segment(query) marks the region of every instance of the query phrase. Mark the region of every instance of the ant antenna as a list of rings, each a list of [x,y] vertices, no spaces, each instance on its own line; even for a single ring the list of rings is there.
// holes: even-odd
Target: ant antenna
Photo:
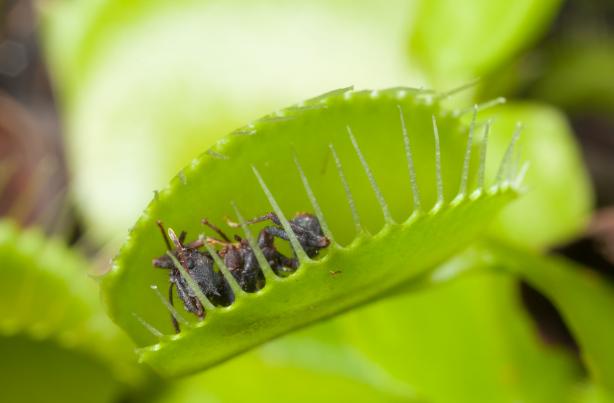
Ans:
[[[210,228],[224,239],[227,243],[231,243],[231,241],[228,237],[220,228],[208,221],[209,220],[205,218],[201,220],[202,224],[207,226]]]
[[[178,251],[183,249],[183,247],[181,239],[178,239],[176,234],[172,228],[169,228],[168,231],[168,235],[169,237],[175,245],[175,246]]]
[[[170,284],[168,294],[168,300],[171,307],[173,307],[174,306],[173,301],[173,289],[174,283],[170,282]],[[180,333],[180,327],[178,322],[176,318],[171,313],[171,318],[175,332],[176,334]]]
[[[160,230],[165,243],[167,247],[167,250],[172,250],[172,248],[168,237],[164,228],[163,224],[161,220],[159,220],[158,219],[157,224]]]
[[[182,243],[182,240],[177,238],[176,234],[172,228],[168,228],[168,236],[172,241],[175,244],[177,256],[180,264],[185,268],[187,267],[185,255],[184,250],[185,252],[185,249]],[[170,254],[170,251],[169,253],[166,254]]]

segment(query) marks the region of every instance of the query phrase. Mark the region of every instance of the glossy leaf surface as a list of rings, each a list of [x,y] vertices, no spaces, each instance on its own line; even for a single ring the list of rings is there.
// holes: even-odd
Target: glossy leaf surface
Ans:
[[[411,280],[464,247],[480,233],[498,210],[514,197],[516,176],[508,168],[509,158],[505,159],[499,184],[482,186],[478,136],[453,116],[440,110],[429,94],[410,89],[393,89],[384,91],[337,91],[270,115],[231,134],[181,172],[168,189],[159,192],[135,227],[103,283],[104,293],[111,316],[142,346],[141,358],[166,375],[195,371],[213,364],[285,332],[378,298],[387,290]],[[264,189],[269,190],[281,209],[276,212],[291,218],[298,211],[318,212],[307,194],[300,172],[304,173],[327,224],[333,243],[320,260],[304,259],[297,273],[282,279],[265,273],[267,285],[257,294],[239,293],[230,308],[212,310],[201,324],[194,321],[179,334],[172,336],[168,312],[151,289],[152,284],[164,290],[168,287],[168,273],[151,267],[152,259],[163,254],[165,248],[155,223],[160,220],[177,231],[186,230],[190,241],[205,230],[198,224],[203,216],[220,225],[227,216],[235,216],[230,202],[235,202],[244,217],[259,216],[273,209]],[[433,115],[437,121],[440,143],[440,163],[438,171],[433,126]],[[160,341],[142,324],[143,320],[166,335]],[[342,166],[343,176],[352,194],[351,203],[335,166]],[[400,110],[404,117],[408,137],[404,138]],[[407,156],[407,138],[412,152]],[[297,169],[295,158],[300,162],[301,170]]]

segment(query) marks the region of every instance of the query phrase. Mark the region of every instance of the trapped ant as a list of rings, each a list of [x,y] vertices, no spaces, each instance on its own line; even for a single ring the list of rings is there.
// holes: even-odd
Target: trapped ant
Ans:
[[[232,242],[228,236],[218,227],[211,223],[206,218],[200,222],[210,228],[220,236],[222,240],[210,237],[207,237],[207,243],[222,245],[222,248],[219,253],[226,266],[233,275],[242,289],[248,292],[254,292],[260,289],[264,286],[264,277],[256,257],[252,249],[247,241],[236,235],[234,237],[236,242]]]
[[[308,257],[312,258],[317,256],[321,249],[328,247],[331,241],[324,234],[320,223],[317,217],[309,213],[303,212],[298,212],[293,219],[288,222],[298,241]],[[283,256],[281,265],[294,271],[298,266],[298,260],[294,251],[294,258],[289,259],[279,253],[274,246],[274,241],[275,237],[290,241],[289,236],[283,228],[281,222],[275,213],[272,212],[245,222],[249,225],[270,220],[277,226],[268,226],[262,229],[258,238],[258,243],[266,257],[268,252],[273,256],[279,255]],[[232,227],[238,227],[239,224],[232,222],[227,223]]]
[[[213,304],[227,306],[231,304],[234,298],[230,287],[219,270],[215,270],[213,257],[207,252],[199,251],[207,243],[224,245],[219,253],[225,264],[243,289],[248,292],[255,292],[264,286],[264,276],[254,252],[247,241],[236,235],[234,235],[235,243],[218,227],[203,218],[202,223],[208,226],[220,236],[222,240],[209,237],[185,244],[186,232],[182,231],[178,238],[173,230],[169,228],[168,235],[161,221],[157,222],[168,251],[172,253],[198,285],[200,289]],[[281,222],[274,212],[249,220],[248,225],[270,220],[277,226],[268,226],[259,231],[258,244],[273,271],[278,275],[287,275],[298,269],[298,260],[295,252],[293,258],[288,258],[277,250],[274,243],[276,237],[289,241],[288,235],[281,226]],[[177,293],[187,311],[195,314],[202,319],[205,315],[205,309],[169,255],[166,254],[152,260],[154,267],[169,269],[169,303],[173,306],[173,287],[177,287]],[[301,246],[310,258],[317,256],[320,250],[328,246],[331,242],[323,233],[319,220],[314,215],[307,213],[298,213],[289,223]],[[171,315],[175,331],[179,334],[180,330],[177,320]],[[229,222],[230,227],[238,227],[236,223]]]
[[[168,237],[161,220],[157,224],[161,232],[168,251],[172,252],[179,262],[192,277],[209,300],[216,305],[229,305],[232,301],[232,294],[230,288],[219,271],[214,271],[214,261],[209,253],[197,250],[205,245],[202,239],[184,245],[187,234],[183,230],[178,238],[174,231],[169,228]],[[195,293],[183,277],[170,256],[166,254],[152,260],[153,266],[170,270],[169,277],[170,284],[168,297],[169,303],[173,306],[173,286],[177,287],[177,293],[187,311],[195,314],[202,319],[205,315],[205,310]],[[179,325],[176,319],[172,317],[173,326],[177,334],[180,330]],[[174,245],[173,250],[169,237]]]

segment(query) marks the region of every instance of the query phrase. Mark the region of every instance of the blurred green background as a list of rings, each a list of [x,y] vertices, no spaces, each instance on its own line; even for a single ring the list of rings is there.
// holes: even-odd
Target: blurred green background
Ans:
[[[614,3],[606,0],[521,0],[514,2],[478,0],[349,1],[335,0],[117,1],[2,1],[0,42],[0,213],[5,221],[0,232],[0,402],[236,402],[240,401],[409,402],[613,402],[612,317],[614,302]],[[450,108],[506,97],[508,103],[489,111],[497,125],[511,128],[519,119],[527,125],[523,149],[532,166],[527,181],[530,192],[493,222],[489,239],[518,247],[515,260],[480,244],[452,263],[473,273],[439,285],[390,298],[287,336],[201,374],[179,380],[163,381],[135,362],[130,341],[103,315],[92,278],[108,269],[111,258],[155,190],[164,187],[175,173],[225,134],[266,113],[335,88],[421,87],[448,90],[478,79],[476,84],[447,101]],[[590,274],[543,280],[524,275],[526,267],[549,266],[535,257],[556,254],[591,269]],[[492,147],[503,149],[503,140],[494,138]]]

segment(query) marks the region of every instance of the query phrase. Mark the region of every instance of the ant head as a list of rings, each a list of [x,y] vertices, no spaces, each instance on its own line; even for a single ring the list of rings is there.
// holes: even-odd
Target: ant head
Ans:
[[[319,221],[317,217],[309,213],[301,212],[296,215],[292,221],[296,225],[305,231],[315,235],[323,236],[324,235]]]
[[[326,236],[322,235],[315,234],[310,232],[306,232],[301,234],[297,234],[297,237],[300,243],[305,249],[307,254],[311,257],[313,257],[318,254],[319,250],[328,247],[330,244],[330,240]]]
[[[325,248],[330,245],[330,240],[324,235],[319,221],[317,217],[308,213],[298,213],[292,221],[292,222],[302,230],[300,234],[297,234],[297,238],[305,250],[309,257],[314,257],[318,254],[320,249]]]
[[[164,269],[171,269],[175,266],[174,265],[171,259],[168,255],[166,255],[166,254],[152,260],[152,263],[154,267]]]

